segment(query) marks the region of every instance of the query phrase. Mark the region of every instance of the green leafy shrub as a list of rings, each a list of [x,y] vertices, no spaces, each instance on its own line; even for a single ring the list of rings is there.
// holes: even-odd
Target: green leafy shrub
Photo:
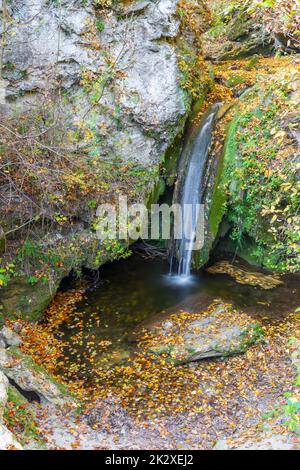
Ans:
[[[251,240],[255,243],[251,254],[261,264],[274,271],[289,272],[300,271],[300,217],[298,208],[300,204],[300,163],[297,159],[297,150],[295,142],[290,138],[289,131],[283,125],[281,116],[293,116],[295,112],[295,104],[289,97],[293,88],[294,72],[292,68],[289,77],[285,71],[280,71],[275,77],[257,85],[242,100],[235,118],[231,125],[226,146],[224,181],[225,191],[228,196],[227,217],[232,225],[231,237],[234,241],[238,249],[242,249],[244,244]]]

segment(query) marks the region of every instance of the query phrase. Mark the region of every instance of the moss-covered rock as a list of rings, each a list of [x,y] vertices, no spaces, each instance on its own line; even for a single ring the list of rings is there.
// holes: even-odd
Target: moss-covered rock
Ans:
[[[299,144],[296,137],[299,124],[299,95],[296,91],[298,86],[297,73],[297,66],[292,61],[284,63],[284,68],[278,69],[274,76],[267,76],[242,98],[236,108],[234,118],[230,125],[225,146],[222,177],[217,191],[226,195],[227,203],[226,218],[231,226],[231,239],[234,243],[236,253],[240,255],[244,253],[258,264],[275,271],[290,272],[300,271],[300,218],[298,212],[300,200],[299,174],[300,169]]]
[[[204,242],[202,248],[193,254],[193,265],[196,270],[208,263],[211,252],[219,237],[219,228],[225,212],[226,195],[222,186],[225,154],[226,150],[221,148],[219,140],[221,138],[220,133],[220,129],[224,127],[228,119],[227,113],[232,108],[228,105],[220,106],[216,119],[216,126],[213,135],[213,140],[206,172],[206,178],[204,182],[205,186],[203,194],[202,204],[204,205]]]
[[[228,3],[221,0],[213,3],[214,18],[213,25],[204,38],[204,49],[207,56],[213,59],[222,60],[237,59],[245,58],[254,54],[270,55],[274,50],[274,39],[267,30],[260,16],[253,16],[249,10],[249,3],[245,2],[239,2],[231,3],[228,7]]]
[[[50,288],[48,284],[39,283],[33,287],[28,283],[26,279],[18,279],[10,281],[6,288],[2,289],[1,288],[0,303],[1,308],[0,313],[4,318],[22,318],[31,321],[38,320],[53,298],[56,292],[57,285]]]

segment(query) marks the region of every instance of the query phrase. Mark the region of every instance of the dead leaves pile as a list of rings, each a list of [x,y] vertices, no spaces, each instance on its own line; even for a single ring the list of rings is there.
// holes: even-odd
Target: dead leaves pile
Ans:
[[[257,286],[263,289],[268,290],[275,288],[284,283],[280,280],[279,276],[273,275],[268,275],[263,273],[257,272],[251,272],[232,264],[225,260],[223,260],[208,268],[207,267],[207,271],[212,274],[226,274],[230,275],[234,280],[240,284],[246,285]]]

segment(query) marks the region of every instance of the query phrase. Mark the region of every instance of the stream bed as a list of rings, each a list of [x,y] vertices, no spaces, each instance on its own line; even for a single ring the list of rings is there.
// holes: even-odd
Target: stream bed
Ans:
[[[132,331],[145,320],[156,320],[176,311],[184,310],[191,313],[203,310],[216,299],[231,303],[236,309],[241,309],[252,317],[264,323],[270,323],[282,320],[300,305],[300,275],[285,276],[283,285],[270,290],[240,284],[226,274],[210,274],[203,270],[193,275],[185,282],[179,278],[168,274],[168,262],[160,259],[146,260],[136,253],[128,259],[107,264],[100,269],[100,280],[96,286],[88,288],[83,299],[76,304],[76,313],[61,324],[59,331],[63,336],[65,342],[70,343],[81,334],[81,341],[76,341],[76,346],[70,354],[77,361],[84,362],[89,355],[89,343],[93,345],[93,366],[109,369],[113,366],[126,362],[136,348],[131,336]],[[86,367],[84,373],[89,373]]]

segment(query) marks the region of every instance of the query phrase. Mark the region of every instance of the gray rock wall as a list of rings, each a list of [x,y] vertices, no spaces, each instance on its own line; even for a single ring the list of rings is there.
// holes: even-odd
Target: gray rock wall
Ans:
[[[121,1],[117,10],[101,11],[94,8],[92,1],[69,0],[58,2],[42,0],[12,0],[7,5],[5,45],[2,52],[3,60],[3,77],[6,81],[6,100],[0,109],[0,113],[13,113],[46,105],[52,94],[57,95],[57,100],[61,99],[67,127],[75,130],[80,122],[92,131],[93,137],[85,147],[97,147],[96,151],[102,156],[117,157],[147,163],[157,162],[182,124],[187,111],[185,97],[179,85],[179,73],[175,48],[171,43],[178,35],[180,26],[176,12],[178,0],[141,1],[133,2],[124,8]],[[81,81],[83,74],[92,75],[95,86],[90,94],[85,91]],[[0,31],[4,29],[2,0],[2,26],[0,21]],[[84,146],[82,142],[73,142],[73,146]],[[95,96],[98,92],[102,97],[98,100]]]

